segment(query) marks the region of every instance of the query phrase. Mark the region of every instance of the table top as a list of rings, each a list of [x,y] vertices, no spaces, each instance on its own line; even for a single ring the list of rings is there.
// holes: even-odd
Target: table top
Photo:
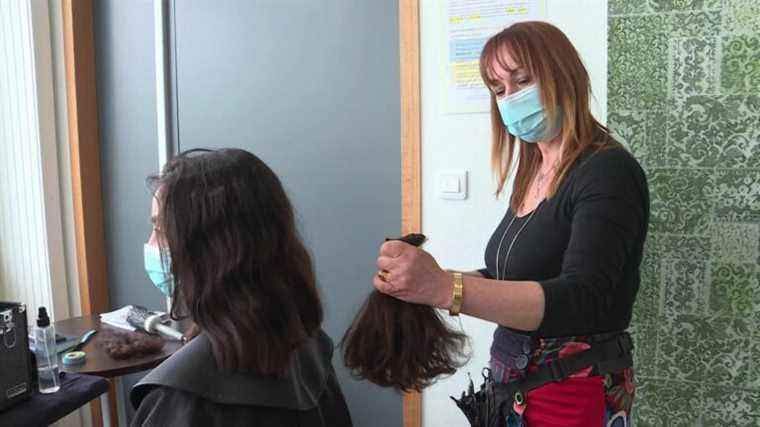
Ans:
[[[85,365],[67,366],[60,364],[61,371],[94,375],[110,378],[148,370],[154,368],[170,356],[181,347],[181,343],[177,341],[166,339],[164,347],[161,352],[145,356],[120,360],[114,359],[107,355],[98,344],[100,334],[98,333],[89,340],[81,350],[87,353]],[[80,336],[88,330],[95,329],[99,331],[106,328],[117,329],[105,324],[101,324],[98,314],[61,320],[54,323],[56,332],[63,335]]]

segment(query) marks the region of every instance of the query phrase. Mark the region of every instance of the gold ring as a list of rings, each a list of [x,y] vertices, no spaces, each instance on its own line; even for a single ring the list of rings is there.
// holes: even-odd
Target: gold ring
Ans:
[[[390,272],[386,270],[382,270],[378,272],[378,276],[381,280],[385,282],[389,282],[390,278]]]

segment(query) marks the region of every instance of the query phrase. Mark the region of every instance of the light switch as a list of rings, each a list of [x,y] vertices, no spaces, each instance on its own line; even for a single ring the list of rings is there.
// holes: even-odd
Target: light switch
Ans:
[[[444,193],[459,193],[460,189],[460,184],[458,179],[456,176],[448,175],[444,178],[443,189]]]
[[[438,192],[440,199],[461,200],[467,198],[467,176],[468,174],[466,170],[442,170],[438,172]]]

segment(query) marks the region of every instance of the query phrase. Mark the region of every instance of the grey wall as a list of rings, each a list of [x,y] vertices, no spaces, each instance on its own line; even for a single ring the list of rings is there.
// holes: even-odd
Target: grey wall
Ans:
[[[175,2],[175,45],[178,143],[181,150],[197,147],[240,147],[252,151],[269,164],[281,178],[295,206],[306,245],[311,249],[326,307],[325,329],[337,342],[370,290],[377,248],[384,238],[400,231],[400,128],[397,1],[353,0],[305,1],[289,0],[208,2],[183,0]],[[144,184],[145,177],[157,168],[152,0],[100,0],[95,3],[95,33],[105,218],[110,292],[112,308],[134,303],[160,309],[164,300],[142,272],[142,245],[150,230],[148,218],[150,196]],[[396,393],[350,379],[337,353],[334,362],[356,426],[401,426],[401,397]],[[125,391],[135,382],[137,376],[124,379]]]
[[[179,146],[182,150],[200,147],[239,147],[248,149],[266,161],[282,179],[297,210],[306,244],[312,251],[326,307],[326,330],[337,342],[370,290],[377,250],[384,237],[397,234],[400,229],[400,162],[398,8],[397,1],[353,0],[308,1],[258,1],[236,0],[217,2],[176,0],[176,48]],[[397,394],[350,378],[336,354],[335,362],[356,426],[401,426],[401,397]]]
[[[151,196],[145,185],[146,176],[156,172],[158,161],[157,157],[154,61],[153,56],[153,8],[151,0],[99,0],[94,3],[94,23],[96,55],[96,71],[105,229],[109,291],[111,308],[115,309],[130,304],[137,304],[156,309],[166,307],[162,295],[151,284],[143,269],[143,245],[150,231],[149,214]],[[123,389],[128,390],[141,375],[123,377]],[[121,404],[131,414],[131,406],[125,401]]]

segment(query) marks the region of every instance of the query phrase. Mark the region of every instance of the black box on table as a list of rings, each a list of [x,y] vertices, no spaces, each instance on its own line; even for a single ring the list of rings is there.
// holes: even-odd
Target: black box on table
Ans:
[[[24,304],[0,301],[0,412],[31,396],[35,388],[32,361],[29,346],[26,306]]]

